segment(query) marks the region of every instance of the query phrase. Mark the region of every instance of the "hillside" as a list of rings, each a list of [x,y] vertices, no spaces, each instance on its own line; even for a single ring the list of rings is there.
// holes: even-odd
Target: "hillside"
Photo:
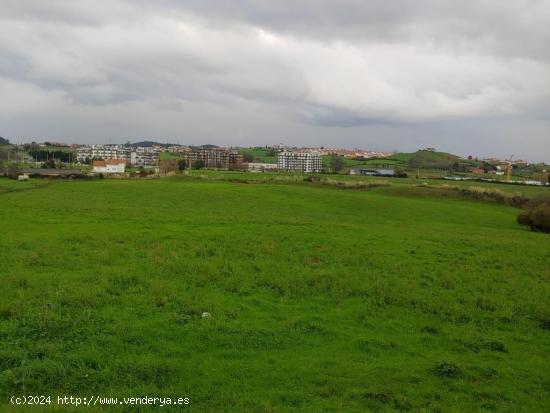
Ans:
[[[0,145],[8,145],[10,144],[9,140],[8,140],[4,138],[0,137]]]
[[[420,150],[413,153],[396,153],[384,159],[391,160],[399,162],[403,165],[411,168],[430,169],[450,169],[454,163],[458,161],[460,157],[449,153],[424,150]]]
[[[250,162],[269,163],[277,163],[277,151],[269,149],[258,147],[260,148],[238,148],[238,152],[244,156],[246,161]]]
[[[10,395],[28,394],[126,396],[165,395],[191,398],[186,411],[201,412],[441,411],[446,412],[505,411],[545,411],[550,403],[548,374],[550,339],[549,283],[550,237],[525,230],[515,223],[516,210],[503,205],[432,197],[426,188],[422,197],[373,190],[359,191],[304,184],[302,177],[290,184],[221,182],[211,173],[207,179],[184,178],[145,180],[44,181],[18,182],[0,178],[0,219],[3,224],[0,245],[0,403],[0,411],[21,411],[7,405]],[[135,411],[96,407],[93,412]],[[139,412],[160,411],[143,405]]]

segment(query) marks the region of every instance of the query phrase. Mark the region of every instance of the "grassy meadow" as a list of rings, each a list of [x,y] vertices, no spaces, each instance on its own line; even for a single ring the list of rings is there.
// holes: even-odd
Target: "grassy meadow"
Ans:
[[[359,191],[299,182],[238,182],[227,179],[230,175],[204,175],[207,179],[190,176],[148,180],[0,181],[0,412],[36,411],[143,412],[164,411],[215,412],[370,412],[409,411],[440,412],[543,412],[550,406],[550,236],[528,231],[515,223],[516,208],[493,203],[436,196],[421,188],[421,196],[402,190],[407,181],[392,180],[392,186]],[[18,408],[9,404],[10,395],[188,396],[192,403],[182,408],[141,407]]]
[[[277,163],[277,155],[274,153],[270,153],[269,149],[263,148],[240,148],[239,151],[242,155],[249,155],[252,159],[253,162],[268,163]]]

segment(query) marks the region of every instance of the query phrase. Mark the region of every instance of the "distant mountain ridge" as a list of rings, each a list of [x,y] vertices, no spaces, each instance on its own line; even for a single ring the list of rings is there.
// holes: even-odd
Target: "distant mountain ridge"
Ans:
[[[0,137],[0,145],[8,145],[10,144],[9,140],[8,140],[4,138]]]
[[[143,141],[132,143],[130,143],[129,146],[134,147],[147,147],[158,146],[167,147],[172,146],[175,144],[167,143],[160,143],[155,141],[151,141],[145,140],[147,141]]]
[[[219,146],[211,144],[202,144],[204,145],[195,146],[193,145],[189,146],[190,148],[195,149],[211,149],[218,148]]]
[[[180,144],[168,143],[162,143],[154,141],[147,140],[133,143],[128,143],[127,146],[134,147],[149,147],[158,146],[165,147],[176,146],[180,146]],[[191,148],[204,149],[210,149],[219,147],[217,145],[209,144],[204,144],[202,145],[198,145],[194,146],[192,145],[188,146]]]

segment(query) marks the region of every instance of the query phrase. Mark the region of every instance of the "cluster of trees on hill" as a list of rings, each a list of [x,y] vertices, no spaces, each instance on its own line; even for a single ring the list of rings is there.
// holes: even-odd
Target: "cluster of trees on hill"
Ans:
[[[54,150],[52,151],[45,149],[29,148],[28,153],[33,157],[36,162],[46,162],[50,160],[50,159],[54,159],[59,161],[68,163],[72,161],[74,157],[72,153],[68,151],[58,150]]]
[[[0,137],[0,146],[3,145],[8,145],[10,144],[9,140],[2,137]]]
[[[480,168],[486,173],[497,170],[495,166],[490,164],[486,162],[478,161],[458,161],[453,163],[453,165],[449,169],[456,172],[469,172],[473,168]]]
[[[190,145],[189,148],[194,149],[214,149],[219,147],[219,146],[211,144],[203,144],[205,145],[193,146],[195,145]]]

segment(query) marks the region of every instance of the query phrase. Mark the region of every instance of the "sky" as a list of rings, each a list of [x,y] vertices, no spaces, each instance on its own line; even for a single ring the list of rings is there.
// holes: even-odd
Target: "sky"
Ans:
[[[428,146],[462,155],[514,157],[550,162],[550,0],[234,0],[230,2],[214,0],[70,0],[0,0],[0,135],[16,143],[51,140],[75,143],[118,143],[148,139],[185,144],[215,144],[225,146],[242,146],[278,144],[411,151]]]

